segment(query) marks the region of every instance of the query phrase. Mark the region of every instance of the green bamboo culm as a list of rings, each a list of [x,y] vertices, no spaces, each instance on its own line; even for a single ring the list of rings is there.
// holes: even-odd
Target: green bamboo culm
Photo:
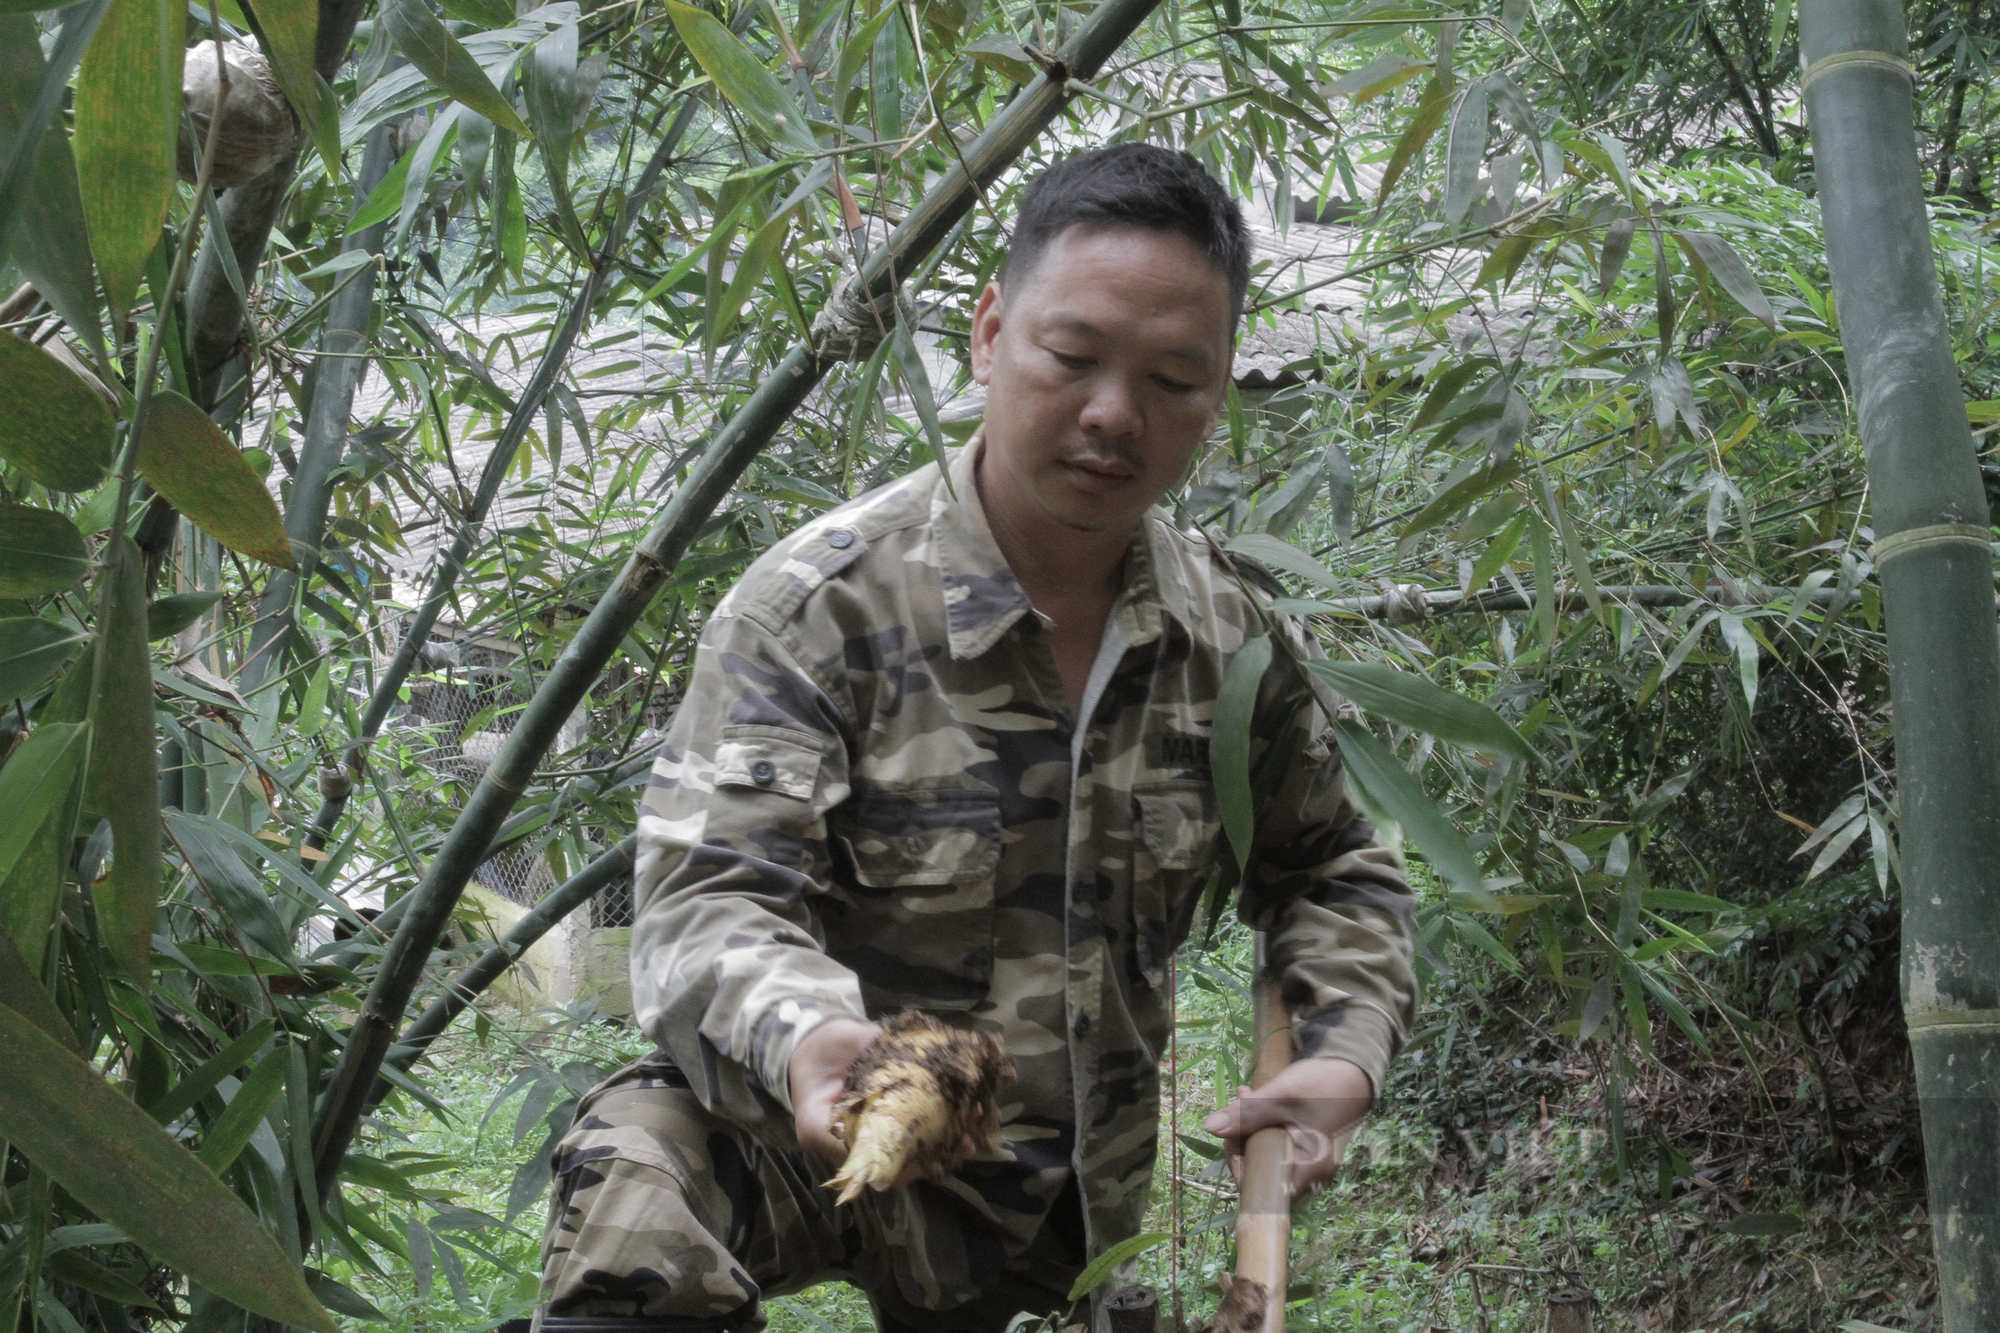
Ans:
[[[686,478],[637,544],[621,572],[549,671],[411,894],[321,1104],[313,1129],[314,1167],[322,1198],[332,1186],[428,960],[431,945],[448,919],[470,877],[565,721],[670,578],[688,544],[748,466],[840,358],[813,343],[793,347],[735,415],[719,427]],[[861,267],[858,293],[876,320],[902,282],[939,246],[998,178],[1076,95],[1069,81],[1090,78],[1156,7],[1160,0],[1102,0],[1038,77],[1016,95]]]
[[[1799,12],[1805,91],[1829,261],[1867,458],[1876,540],[1874,559],[1883,594],[1895,729],[1902,879],[1902,985],[1918,1084],[1945,1333],[1987,1333],[2000,1325],[2000,916],[2000,641],[1996,641],[1990,521],[1937,282],[1912,121],[1913,92],[1903,9],[1893,0],[1803,0]]]

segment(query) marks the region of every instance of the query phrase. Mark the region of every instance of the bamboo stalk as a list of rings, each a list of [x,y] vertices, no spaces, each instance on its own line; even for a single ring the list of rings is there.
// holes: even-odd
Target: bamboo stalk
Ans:
[[[1901,845],[1903,999],[1917,1075],[1943,1330],[1964,1333],[2000,1328],[2000,1182],[1991,1127],[2000,1119],[2000,862],[1992,853],[2000,838],[2000,643],[1995,636],[1990,519],[1938,287],[1913,128],[1913,86],[1903,8],[1892,0],[1802,0],[1799,16],[1806,100],[1830,270],[1861,419],[1877,537],[1874,559],[1883,594],[1895,733]]]
[[[1289,1270],[1288,1256],[1291,1227],[1292,1140],[1287,1128],[1275,1125],[1252,1133],[1245,1144],[1237,1223],[1237,1277],[1259,1283],[1266,1295],[1260,1333],[1283,1333]],[[1255,938],[1255,979],[1253,993],[1253,1070],[1250,1087],[1259,1088],[1285,1069],[1293,1056],[1290,1016],[1279,992],[1278,978],[1268,968],[1265,937],[1260,931]]]
[[[623,570],[545,677],[416,888],[353,1026],[314,1128],[314,1167],[323,1192],[332,1186],[410,998],[421,979],[431,943],[454,908],[470,875],[568,716],[671,576],[678,559],[748,465],[819,382],[832,362],[810,344],[794,347],[734,417],[718,429],[703,455],[631,554]],[[1156,6],[1159,0],[1104,0],[1082,23],[1055,62],[1011,100],[861,268],[859,287],[871,302],[894,294],[899,285],[1067,104],[1069,78],[1089,78]]]
[[[421,605],[404,631],[395,656],[377,680],[349,751],[345,784],[337,784],[316,812],[308,830],[308,844],[322,849],[330,839],[358,782],[367,748],[387,720],[465,566],[479,542],[489,510],[521,444],[548,395],[588,317],[599,285],[618,257],[630,222],[669,166],[692,122],[699,103],[692,93],[684,99],[628,197],[627,210],[612,222],[611,236],[524,389],[483,468],[479,484]]]
[[[551,929],[603,889],[634,869],[637,845],[636,835],[631,835],[598,856],[564,883],[548,893],[489,949],[453,979],[441,996],[404,1030],[385,1062],[406,1070],[444,1029]],[[377,1098],[386,1090],[378,1083]]]
[[[371,261],[349,279],[332,298],[318,344],[325,355],[320,358],[286,515],[286,533],[300,564],[297,572],[275,569],[260,598],[243,672],[244,683],[251,692],[270,674],[282,634],[291,626],[294,596],[316,565],[328,520],[333,491],[332,474],[347,446],[354,402],[367,363],[352,354],[364,351],[375,306],[376,265]],[[386,122],[369,132],[356,187],[356,211],[395,164],[396,124]],[[348,237],[341,252],[381,256],[388,224],[385,220]],[[227,238],[210,237],[211,245],[227,244]]]

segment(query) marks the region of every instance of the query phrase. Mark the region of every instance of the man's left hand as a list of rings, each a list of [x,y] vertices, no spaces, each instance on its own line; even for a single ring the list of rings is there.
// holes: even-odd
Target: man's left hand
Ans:
[[[1342,1135],[1363,1117],[1374,1100],[1372,1080],[1357,1064],[1339,1058],[1309,1058],[1293,1062],[1258,1089],[1238,1087],[1236,1099],[1204,1120],[1203,1129],[1223,1140],[1240,1189],[1243,1142],[1251,1134],[1266,1127],[1281,1126],[1288,1130],[1292,1143],[1291,1193],[1295,1199],[1331,1179],[1340,1164],[1336,1147]]]

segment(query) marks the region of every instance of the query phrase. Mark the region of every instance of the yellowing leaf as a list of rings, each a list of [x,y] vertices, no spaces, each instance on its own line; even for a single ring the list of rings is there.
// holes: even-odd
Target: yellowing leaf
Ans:
[[[82,535],[68,518],[54,511],[0,500],[0,598],[24,598],[67,590],[80,579],[88,566],[88,552]]]
[[[186,9],[163,0],[113,0],[82,59],[76,81],[74,148],[89,239],[112,310],[114,327],[124,324],[176,190],[176,162],[186,24]]]
[[[171,391],[159,391],[149,404],[138,460],[139,469],[154,488],[199,527],[230,548],[285,569],[297,568],[277,505],[252,466],[206,414],[191,401]]]
[[[68,366],[27,340],[10,333],[0,337],[0,455],[46,487],[72,492],[93,489],[107,476],[115,440],[115,422],[105,401]]]

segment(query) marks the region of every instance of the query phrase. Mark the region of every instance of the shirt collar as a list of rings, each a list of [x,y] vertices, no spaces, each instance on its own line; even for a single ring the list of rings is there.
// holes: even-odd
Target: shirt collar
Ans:
[[[933,480],[931,519],[945,601],[948,648],[954,660],[968,660],[983,655],[1026,615],[1037,614],[997,546],[978,495],[974,470],[983,442],[977,435],[967,446],[954,452],[946,462],[949,488],[941,477]],[[1188,596],[1177,561],[1166,545],[1175,540],[1168,516],[1156,506],[1143,517],[1124,561],[1124,582],[1112,613],[1129,648],[1151,643],[1161,634],[1163,612],[1190,627]]]

